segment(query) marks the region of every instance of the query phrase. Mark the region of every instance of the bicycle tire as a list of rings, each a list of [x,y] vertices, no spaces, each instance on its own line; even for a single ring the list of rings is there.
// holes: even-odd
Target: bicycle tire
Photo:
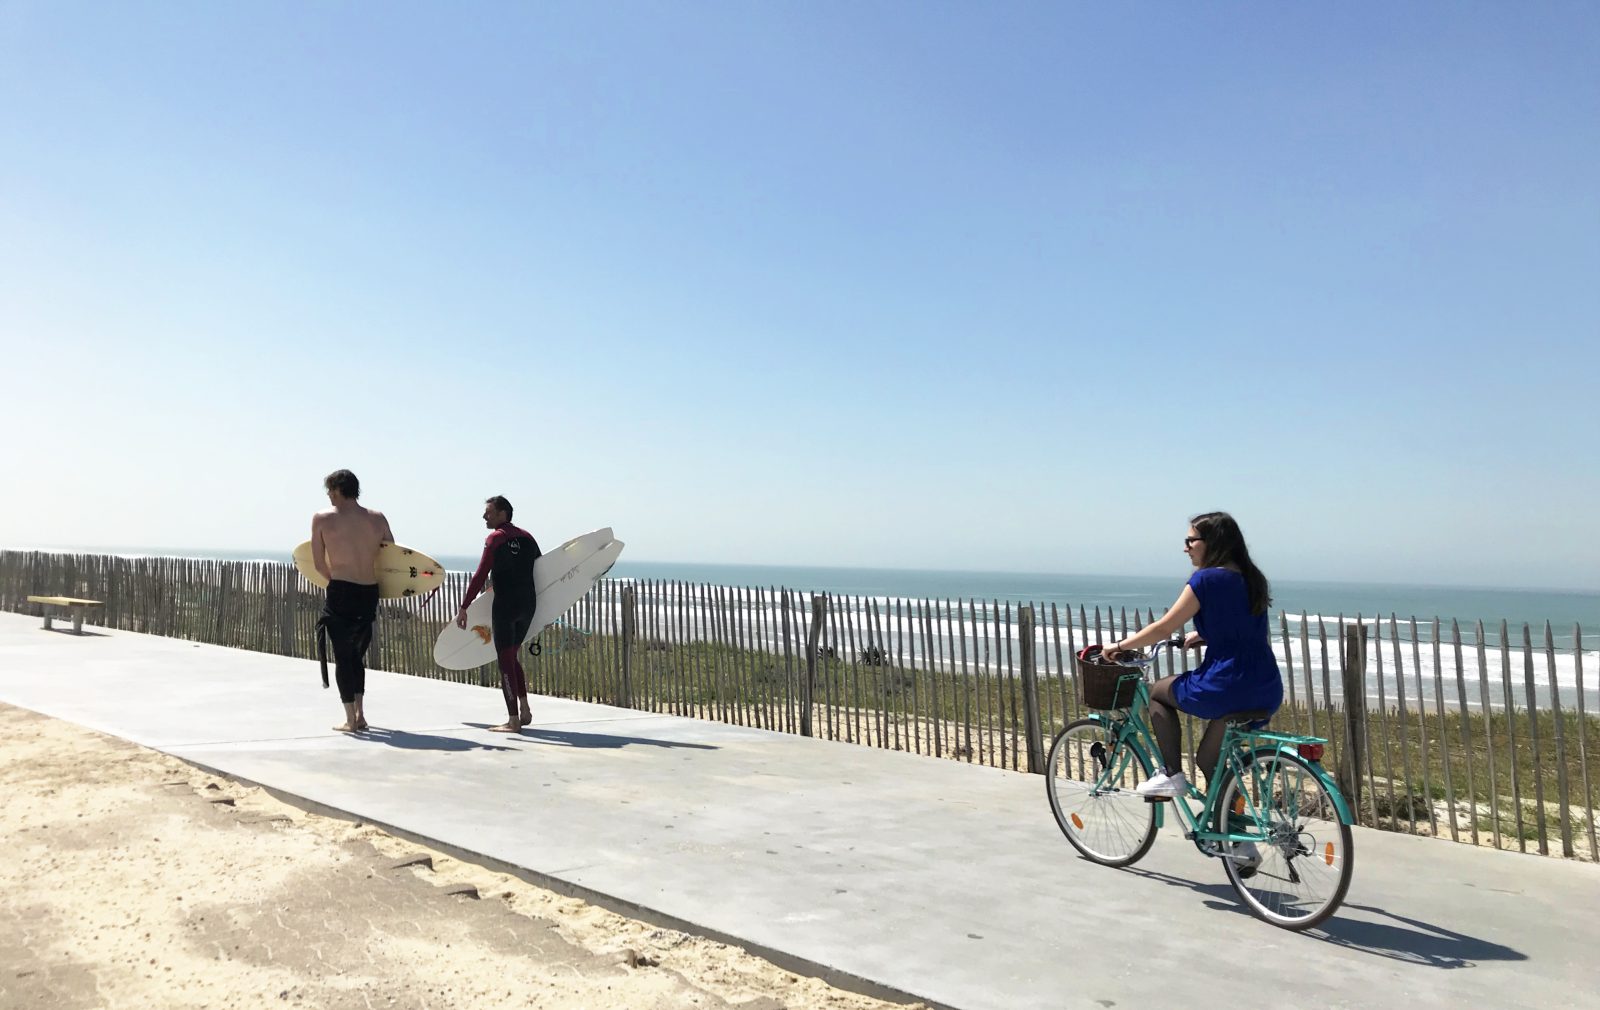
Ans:
[[[1152,773],[1152,764],[1140,745],[1131,741],[1116,742],[1111,726],[1097,717],[1085,717],[1068,724],[1054,739],[1046,757],[1046,790],[1053,814],[1065,837],[1082,856],[1099,864],[1114,867],[1128,866],[1142,858],[1154,843],[1157,832],[1155,807],[1132,790]],[[1097,771],[1092,780],[1085,776],[1088,770]]]
[[[1268,837],[1257,845],[1262,860],[1252,873],[1242,872],[1241,864],[1229,852],[1222,857],[1228,880],[1251,913],[1273,925],[1294,931],[1305,930],[1325,920],[1342,904],[1353,876],[1353,836],[1350,826],[1340,821],[1330,791],[1304,758],[1275,749],[1262,748],[1246,756],[1243,779],[1231,772],[1223,778],[1221,800],[1217,808],[1218,830],[1224,830],[1230,817],[1246,817],[1255,810],[1258,818],[1250,829],[1263,831]]]

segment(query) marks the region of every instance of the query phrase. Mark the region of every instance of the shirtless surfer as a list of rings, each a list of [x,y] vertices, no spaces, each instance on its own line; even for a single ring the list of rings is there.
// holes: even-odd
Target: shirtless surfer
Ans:
[[[315,514],[312,520],[313,561],[318,572],[329,581],[324,609],[318,625],[319,649],[324,687],[328,686],[326,644],[331,639],[335,660],[336,679],[346,718],[335,730],[348,733],[364,731],[369,727],[364,715],[365,655],[371,642],[379,595],[375,564],[380,546],[394,540],[389,524],[383,513],[359,505],[360,486],[357,477],[345,468],[328,475],[323,483],[332,509]]]

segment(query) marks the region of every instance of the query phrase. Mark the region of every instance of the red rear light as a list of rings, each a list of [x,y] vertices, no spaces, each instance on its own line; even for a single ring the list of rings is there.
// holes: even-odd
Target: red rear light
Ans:
[[[1325,750],[1325,745],[1321,744],[1300,744],[1298,747],[1298,752],[1301,757],[1311,761],[1320,761],[1323,757]]]

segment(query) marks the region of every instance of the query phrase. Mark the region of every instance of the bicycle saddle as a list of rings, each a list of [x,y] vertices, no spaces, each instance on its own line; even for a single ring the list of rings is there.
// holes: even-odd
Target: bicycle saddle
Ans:
[[[1267,725],[1273,713],[1262,710],[1248,710],[1227,715],[1222,718],[1227,725],[1242,726],[1247,729],[1261,729]]]

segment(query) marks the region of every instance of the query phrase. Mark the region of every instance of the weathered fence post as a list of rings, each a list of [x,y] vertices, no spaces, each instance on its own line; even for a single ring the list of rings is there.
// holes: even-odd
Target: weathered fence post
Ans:
[[[1045,770],[1045,762],[1038,696],[1035,648],[1035,612],[1031,604],[1018,607],[1018,626],[1021,666],[1021,683],[1028,773],[1043,774]]]
[[[1547,814],[1544,789],[1544,764],[1541,752],[1539,711],[1535,686],[1534,657],[1529,623],[1524,622],[1522,627],[1527,713],[1529,721],[1529,734],[1530,750],[1533,766],[1533,781],[1535,789],[1535,807],[1538,848],[1541,855],[1548,855]]]
[[[1359,618],[1356,623],[1342,629],[1343,647],[1344,745],[1337,780],[1359,822],[1364,758],[1366,742],[1366,689],[1365,664],[1366,628]]]
[[[1570,785],[1568,775],[1568,758],[1564,738],[1563,715],[1556,672],[1555,650],[1551,623],[1547,619],[1544,631],[1544,643],[1550,687],[1550,702],[1554,733],[1553,742],[1556,762],[1559,824],[1563,856],[1570,858],[1574,856],[1570,804]],[[1579,734],[1585,731],[1579,723]]]
[[[370,669],[376,669],[388,672],[394,672],[384,661],[383,650],[388,636],[383,614],[383,605],[381,600],[375,609],[369,648],[368,658],[365,665]],[[330,641],[330,653],[333,646]]]
[[[298,656],[297,629],[298,601],[300,576],[292,565],[282,569],[285,587],[280,606],[280,654],[286,656]]]
[[[621,593],[621,612],[622,631],[621,654],[621,675],[618,706],[628,708],[633,707],[632,684],[632,665],[636,628],[635,589],[631,586],[624,586]]]
[[[827,599],[825,594],[814,593],[811,600],[812,612],[806,647],[806,677],[801,686],[801,736],[813,736],[812,717],[812,708],[818,661],[818,648],[827,609]]]
[[[222,562],[217,565],[218,587],[216,597],[216,609],[214,630],[209,640],[210,644],[225,645],[232,645],[228,631],[229,609],[229,596],[232,566],[227,562]],[[202,632],[201,641],[206,641]]]
[[[105,627],[121,628],[122,588],[121,569],[125,559],[115,556],[109,556],[105,563],[106,580],[105,587],[105,603],[102,620]]]

